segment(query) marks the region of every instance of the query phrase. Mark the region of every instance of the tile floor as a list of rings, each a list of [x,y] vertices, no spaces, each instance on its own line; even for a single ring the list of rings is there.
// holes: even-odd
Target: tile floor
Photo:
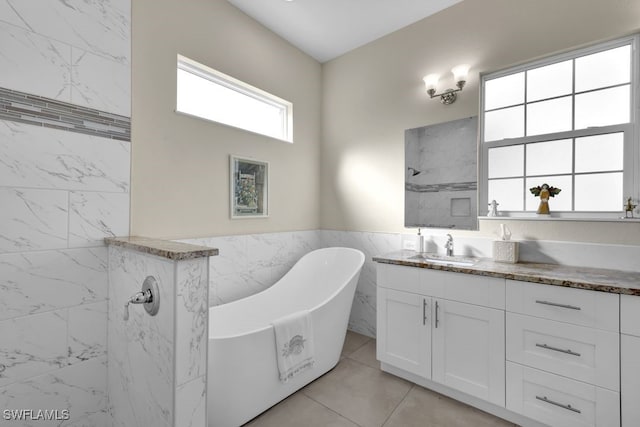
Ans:
[[[491,415],[381,371],[375,356],[375,340],[348,330],[340,362],[334,369],[245,425],[252,427],[381,427],[506,427],[515,425]]]

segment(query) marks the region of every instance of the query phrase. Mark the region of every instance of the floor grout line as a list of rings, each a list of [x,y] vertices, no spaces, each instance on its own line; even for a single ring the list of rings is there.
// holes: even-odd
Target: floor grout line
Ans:
[[[327,406],[321,402],[318,401],[312,397],[305,393],[303,393],[303,395],[311,400],[325,408],[331,412],[337,415],[341,418],[345,419],[359,427],[364,427],[355,421],[331,408]]]
[[[390,419],[407,397],[410,392],[415,388],[415,384],[412,384],[411,386],[402,398],[394,408],[389,415],[385,420],[382,425],[381,427],[383,427],[388,423]]]

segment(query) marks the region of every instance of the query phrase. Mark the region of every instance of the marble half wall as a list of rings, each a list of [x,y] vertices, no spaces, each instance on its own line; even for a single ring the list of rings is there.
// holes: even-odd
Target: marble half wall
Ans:
[[[173,260],[125,248],[109,245],[109,263],[108,366],[109,413],[114,427],[181,426],[206,427],[206,379],[208,332],[208,307],[207,303],[209,263],[209,257],[183,260]],[[129,305],[129,320],[124,320],[124,303],[139,290],[147,276],[153,276],[158,283],[160,304],[158,313],[151,317],[141,305]]]

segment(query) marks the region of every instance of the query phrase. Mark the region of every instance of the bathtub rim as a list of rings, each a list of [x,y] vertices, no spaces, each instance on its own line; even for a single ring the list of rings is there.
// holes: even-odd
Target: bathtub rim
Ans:
[[[268,323],[260,327],[243,332],[242,334],[212,335],[213,329],[211,326],[211,317],[212,309],[219,307],[224,306],[238,302],[246,302],[246,300],[256,297],[268,291],[286,276],[286,274],[271,286],[257,293],[241,299],[225,304],[217,306],[212,306],[208,308],[208,319],[209,323],[208,332],[208,340],[215,340],[232,339],[262,332],[273,328],[272,323]],[[298,260],[294,266],[302,259],[311,253],[333,249],[345,249],[351,252],[357,253],[360,257],[360,261],[359,265],[344,283],[341,287],[332,293],[325,299],[308,310],[311,313],[325,305],[337,296],[352,281],[360,274],[366,260],[366,256],[361,250],[347,247],[332,246],[331,247],[316,249],[305,254]]]

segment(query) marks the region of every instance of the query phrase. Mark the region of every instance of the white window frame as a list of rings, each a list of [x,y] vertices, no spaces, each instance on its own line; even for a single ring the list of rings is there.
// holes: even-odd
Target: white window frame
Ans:
[[[640,75],[638,53],[640,34],[626,37],[530,62],[496,72],[481,74],[478,166],[479,170],[479,216],[486,218],[488,211],[488,150],[491,148],[573,138],[618,132],[624,132],[624,156],[623,189],[624,198],[630,196],[637,201],[640,197],[640,136],[638,126],[640,116],[639,85]],[[485,96],[485,82],[489,80],[588,55],[623,46],[631,44],[631,57],[630,118],[629,123],[575,130],[490,141],[484,142]],[[576,211],[554,212],[551,204],[552,215],[544,217],[556,219],[595,219],[614,220],[624,216],[623,203],[621,199],[619,211],[610,212]],[[537,216],[535,212],[525,211],[500,211],[501,216],[526,219],[544,219]],[[572,179],[577,175],[572,171]],[[575,108],[571,114],[575,115]],[[522,199],[526,199],[526,192]],[[522,207],[526,209],[524,202]]]
[[[182,114],[221,124],[253,133],[288,142],[293,144],[293,104],[288,101],[256,87],[202,64],[181,55],[177,55],[177,70],[182,70],[257,100],[263,103],[271,105],[282,110],[282,138],[277,137],[246,128],[237,126],[186,112],[179,110],[176,104],[176,112]]]

